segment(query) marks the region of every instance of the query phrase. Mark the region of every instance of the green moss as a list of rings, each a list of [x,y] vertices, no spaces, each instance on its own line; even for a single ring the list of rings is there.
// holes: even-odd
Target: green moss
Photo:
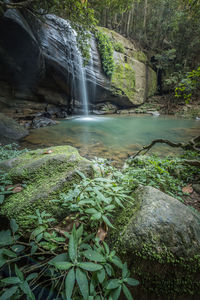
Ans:
[[[157,90],[157,76],[155,72],[150,68],[148,68],[148,97],[150,97],[154,95],[155,95],[155,94]]]
[[[133,57],[137,60],[145,64],[147,62],[147,58],[145,54],[143,53],[145,52],[140,51],[136,51],[135,53],[134,51]]]
[[[34,214],[36,209],[42,211],[44,210],[52,214],[58,221],[68,213],[58,206],[60,205],[50,201],[58,198],[59,193],[66,192],[71,188],[73,184],[80,181],[80,177],[75,170],[80,170],[89,176],[92,176],[93,172],[90,163],[79,155],[77,150],[69,146],[52,147],[52,153],[48,154],[43,154],[50,149],[31,151],[20,156],[14,161],[14,166],[8,174],[11,180],[16,183],[25,184],[24,189],[20,192],[9,196],[4,202],[1,208],[1,213],[9,218],[15,218],[21,229],[27,229],[33,227],[32,220],[27,219],[27,215]]]
[[[133,99],[134,98],[135,90],[135,73],[133,69],[130,64],[126,63],[122,63],[116,62],[115,65],[114,72],[112,76],[111,82],[113,86],[117,87],[121,92],[121,96],[125,94],[129,99]]]
[[[120,212],[118,211],[114,220],[115,229],[110,233],[109,238],[110,247],[114,245],[114,249],[119,257],[123,260],[127,261],[128,265],[131,266],[131,275],[135,278],[139,279],[143,290],[160,295],[172,295],[185,294],[194,295],[199,294],[200,283],[199,279],[200,261],[200,255],[197,255],[192,258],[187,258],[189,259],[175,257],[164,245],[156,252],[153,244],[148,244],[144,242],[138,249],[132,247],[130,253],[130,250],[124,242],[123,237],[124,233],[127,232],[127,228],[140,206],[140,200],[136,204],[133,199],[133,204],[129,204]]]

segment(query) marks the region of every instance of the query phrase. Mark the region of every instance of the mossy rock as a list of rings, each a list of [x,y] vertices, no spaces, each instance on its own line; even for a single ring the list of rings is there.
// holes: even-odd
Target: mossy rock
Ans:
[[[45,149],[40,149],[28,152],[17,157],[18,158],[11,159],[0,164],[0,168],[8,172],[8,177],[16,184],[24,184],[24,188],[21,192],[13,194],[6,198],[1,208],[1,214],[11,219],[11,218],[15,218],[21,229],[26,230],[35,227],[31,220],[27,218],[28,215],[35,214],[35,210],[37,209],[51,213],[53,217],[59,221],[63,218],[68,215],[67,211],[51,200],[57,199],[60,193],[66,192],[73,187],[74,183],[80,182],[81,179],[76,170],[78,170],[84,173],[89,177],[93,176],[93,168],[91,162],[80,156],[77,150],[70,146],[58,146]]]
[[[113,30],[109,30],[108,28],[98,27],[98,29],[108,36],[113,43],[112,45],[119,44],[123,47],[123,51],[114,51],[114,70],[111,79],[111,90],[113,94],[118,98],[118,104],[116,100],[115,103],[122,107],[128,107],[137,106],[143,104],[147,97],[151,96],[156,93],[157,87],[157,78],[156,74],[147,64],[147,58],[145,54],[141,51],[137,49],[133,43]]]
[[[114,221],[114,225],[116,229],[111,231],[109,239],[111,247],[114,244],[114,248],[122,259],[128,262],[132,272],[132,276],[134,276],[142,282],[142,287],[159,294],[171,295],[171,299],[175,299],[173,295],[185,294],[192,295],[200,295],[200,215],[189,208],[177,200],[167,195],[152,187],[139,187],[134,194],[133,206],[129,204],[121,213],[118,213]]]

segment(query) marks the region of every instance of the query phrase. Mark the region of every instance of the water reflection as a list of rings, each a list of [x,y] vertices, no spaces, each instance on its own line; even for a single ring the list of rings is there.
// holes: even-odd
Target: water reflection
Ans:
[[[147,144],[154,139],[160,138],[169,139],[175,142],[186,141],[199,134],[200,130],[200,122],[193,120],[179,119],[172,117],[163,116],[158,117],[133,115],[129,116],[118,116],[84,116],[73,118],[69,120],[62,120],[58,125],[54,126],[36,129],[31,131],[30,135],[24,140],[23,145],[29,148],[34,148],[67,144],[78,148],[81,154],[87,157],[91,158],[95,156],[99,156],[116,160],[120,160],[126,158],[136,152],[142,145]],[[152,149],[162,155],[167,155],[178,151],[164,145],[157,145]]]

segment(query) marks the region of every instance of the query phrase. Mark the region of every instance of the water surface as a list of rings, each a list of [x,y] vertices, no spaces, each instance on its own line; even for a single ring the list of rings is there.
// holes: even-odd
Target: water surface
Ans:
[[[87,157],[91,158],[95,156],[110,158],[116,160],[124,159],[133,154],[144,145],[148,144],[154,139],[161,138],[168,139],[175,142],[186,141],[199,134],[200,132],[200,121],[177,118],[170,116],[161,116],[157,117],[144,115],[134,115],[122,116],[114,115],[112,116],[99,116],[79,117],[73,118],[69,120],[61,120],[58,124],[54,126],[36,129],[32,130],[29,136],[24,140],[23,145],[29,148],[35,148],[60,145],[71,145],[78,148],[81,154]],[[173,153],[177,150],[160,144],[154,147],[153,151],[161,155],[168,155]]]

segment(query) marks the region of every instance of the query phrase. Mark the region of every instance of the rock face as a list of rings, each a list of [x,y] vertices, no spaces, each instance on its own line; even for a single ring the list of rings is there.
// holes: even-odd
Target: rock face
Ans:
[[[28,135],[28,131],[21,126],[14,120],[8,117],[1,113],[0,114],[0,142],[13,142],[23,138],[24,137]]]
[[[69,110],[73,104],[74,100],[82,101],[82,90],[83,84],[79,75],[84,73],[89,100],[92,104],[108,101],[120,107],[128,107],[141,104],[147,96],[154,93],[156,89],[155,73],[150,68],[145,66],[145,57],[143,53],[135,50],[134,45],[124,38],[117,34],[107,30],[107,34],[112,34],[113,39],[117,40],[121,39],[125,49],[125,54],[115,52],[114,56],[116,65],[111,83],[102,70],[101,62],[94,37],[91,41],[91,58],[87,66],[84,69],[82,63],[76,42],[76,35],[69,22],[53,15],[47,15],[43,22],[27,13],[23,15],[18,10],[7,10],[2,18],[0,18],[0,106],[1,110],[5,110],[14,103],[22,105],[23,101],[28,101],[53,104],[59,106],[66,106]]]
[[[122,257],[126,257],[136,274],[140,276],[145,285],[149,287],[156,282],[154,289],[162,294],[163,292],[167,294],[181,292],[189,293],[189,290],[195,294],[199,288],[198,284],[200,268],[199,266],[200,240],[200,215],[194,212],[177,200],[167,195],[152,187],[139,187],[134,194],[135,206],[124,211],[118,216],[115,222],[116,230],[112,235],[112,243],[115,239],[115,247],[117,251]]]
[[[93,169],[91,163],[87,160],[81,157],[76,149],[70,146],[59,146],[48,149],[41,149],[28,152],[17,157],[1,163],[0,168],[7,171],[13,183],[18,184],[26,183],[26,184],[22,191],[7,197],[1,208],[1,214],[6,216],[9,218],[15,218],[20,227],[25,230],[31,226],[32,221],[26,217],[27,215],[34,214],[36,209],[40,209],[42,211],[50,212],[58,220],[62,220],[67,214],[60,205],[50,201],[57,198],[58,193],[65,192],[72,188],[74,183],[82,180],[76,171],[79,170],[89,176],[93,176]]]
[[[122,107],[127,107],[136,106],[142,104],[147,98],[155,94],[157,87],[157,82],[156,73],[146,64],[147,58],[143,52],[137,50],[133,43],[119,34],[114,31],[110,30],[106,28],[100,28],[104,33],[108,35],[114,44],[121,44],[123,48],[123,53],[118,52],[114,50],[114,56],[115,66],[113,75],[111,81],[111,87],[114,94],[119,98],[116,102],[120,103]]]

